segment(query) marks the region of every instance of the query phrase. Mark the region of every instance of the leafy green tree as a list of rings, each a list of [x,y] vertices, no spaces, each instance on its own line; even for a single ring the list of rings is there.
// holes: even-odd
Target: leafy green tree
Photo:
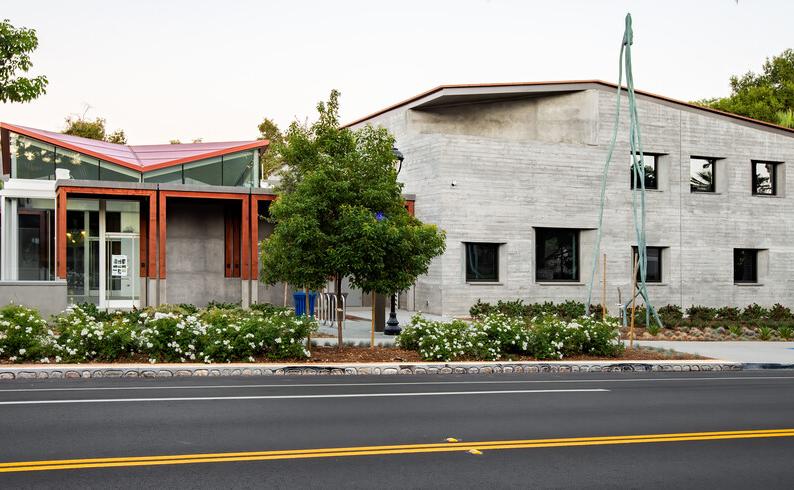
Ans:
[[[66,117],[66,127],[62,134],[72,135],[119,144],[126,144],[127,140],[124,131],[120,129],[108,134],[106,131],[106,120],[98,117],[93,121],[80,117]]]
[[[35,30],[22,27],[16,29],[7,18],[0,23],[0,101],[4,103],[9,102],[28,102],[45,93],[48,80],[44,75],[31,78],[19,75],[22,73],[27,73],[32,66],[29,54],[37,48],[38,40]]]
[[[731,95],[724,98],[715,98],[702,100],[698,103],[712,108],[794,128],[794,118],[791,113],[794,108],[794,49],[788,49],[779,55],[766,60],[763,66],[763,72],[759,74],[748,72],[741,76],[734,76],[730,77]]]
[[[277,199],[270,207],[271,217],[275,225],[272,235],[261,244],[262,281],[271,284],[281,281],[311,289],[320,289],[332,277],[341,303],[341,281],[348,276],[352,285],[366,291],[386,294],[408,289],[419,275],[426,273],[432,259],[444,252],[445,234],[433,225],[424,224],[407,212],[402,195],[402,184],[398,183],[393,150],[394,139],[387,130],[370,126],[354,131],[338,126],[338,91],[332,91],[328,103],[318,103],[319,119],[310,125],[292,123],[277,150],[285,165]],[[342,329],[339,321],[338,346],[342,346]]]
[[[260,158],[260,174],[262,179],[265,179],[283,167],[283,163],[278,150],[284,142],[284,138],[283,134],[276,123],[269,118],[265,118],[262,123],[259,124],[258,128],[260,135],[257,139],[264,140],[268,140],[270,144],[267,150],[261,153]]]

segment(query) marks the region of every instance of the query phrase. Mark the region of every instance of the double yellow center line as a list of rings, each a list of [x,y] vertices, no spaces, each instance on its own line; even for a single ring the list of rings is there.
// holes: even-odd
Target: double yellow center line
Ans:
[[[272,460],[361,456],[478,451],[537,448],[654,443],[786,437],[794,437],[794,428],[765,430],[726,431],[590,437],[466,442],[372,446],[345,447],[314,449],[242,452],[129,457],[75,459],[0,463],[0,473],[95,468],[124,467]]]

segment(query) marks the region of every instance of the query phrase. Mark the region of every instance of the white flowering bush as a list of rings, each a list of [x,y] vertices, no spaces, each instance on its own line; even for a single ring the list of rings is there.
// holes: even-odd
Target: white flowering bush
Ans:
[[[596,356],[613,357],[619,355],[623,348],[619,338],[618,322],[614,319],[603,321],[588,316],[566,321],[554,316],[544,316],[527,323],[522,319],[500,313],[490,313],[470,324],[459,320],[448,322],[437,322],[416,315],[396,340],[400,347],[418,352],[424,360],[445,361],[464,359],[495,360],[513,356],[529,356],[539,359],[561,359],[566,356],[587,354]]]
[[[0,359],[12,362],[34,361],[45,362],[73,362],[133,360],[144,359],[150,362],[212,362],[253,361],[263,358],[277,359],[310,357],[310,353],[305,347],[305,339],[318,327],[314,319],[295,317],[291,310],[276,308],[262,308],[247,310],[235,307],[212,307],[202,310],[186,305],[165,305],[158,308],[111,313],[99,311],[94,305],[74,305],[54,318],[51,329],[35,310],[15,305],[0,309]]]
[[[129,357],[136,352],[134,338],[138,325],[135,317],[128,314],[97,314],[96,309],[76,304],[54,319],[57,337],[53,332],[56,361],[81,362],[96,360],[112,361],[124,357]]]
[[[53,351],[53,333],[49,331],[47,322],[43,320],[37,311],[20,305],[11,304],[0,309],[0,358],[5,358],[12,362],[38,361],[49,358]]]

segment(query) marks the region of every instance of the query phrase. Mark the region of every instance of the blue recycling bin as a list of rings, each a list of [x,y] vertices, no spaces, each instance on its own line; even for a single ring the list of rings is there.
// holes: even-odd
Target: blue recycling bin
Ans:
[[[306,314],[305,309],[306,303],[305,299],[307,294],[303,291],[298,291],[293,294],[295,313],[296,316],[303,316]],[[309,292],[309,308],[311,312],[311,316],[314,317],[315,305],[315,301],[317,296],[317,292]]]

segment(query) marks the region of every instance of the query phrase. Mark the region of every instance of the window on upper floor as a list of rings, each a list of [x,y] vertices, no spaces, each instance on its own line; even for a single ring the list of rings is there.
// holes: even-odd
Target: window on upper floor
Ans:
[[[659,188],[658,175],[658,161],[659,155],[644,153],[642,156],[638,155],[634,156],[630,155],[630,160],[629,164],[630,170],[630,189],[641,188],[641,176],[639,172],[635,172],[634,162],[636,157],[641,170],[644,166],[644,185],[645,189],[653,189],[655,190]]]
[[[773,196],[777,194],[778,190],[778,167],[779,163],[773,162],[752,161],[752,193],[755,195],[769,195]]]
[[[575,282],[579,280],[580,269],[579,264],[579,240],[580,230],[576,229],[554,228],[535,228],[536,246],[536,282]]]
[[[496,243],[478,243],[466,242],[465,247],[466,273],[466,282],[499,282],[499,250],[500,244]]]
[[[712,193],[716,191],[715,183],[716,179],[716,158],[696,157],[690,157],[690,192],[699,192]]]
[[[734,249],[734,283],[758,283],[758,254],[759,250],[755,249]]]
[[[654,247],[646,246],[646,282],[651,283],[661,283],[663,279],[662,274],[662,260],[664,247]],[[638,247],[634,246],[632,248],[632,268],[636,260],[638,262]],[[639,282],[640,276],[639,265],[637,271],[637,279]]]

